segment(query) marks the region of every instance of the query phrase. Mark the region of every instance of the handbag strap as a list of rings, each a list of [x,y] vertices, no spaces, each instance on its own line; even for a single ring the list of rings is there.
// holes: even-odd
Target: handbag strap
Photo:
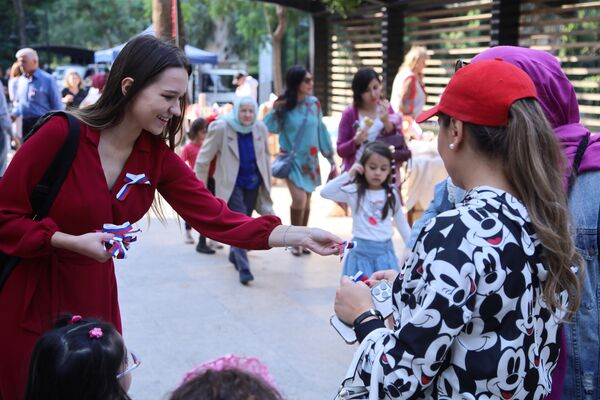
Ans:
[[[302,133],[306,124],[308,114],[310,105],[307,105],[303,121],[302,122],[297,133],[294,145],[290,152],[290,153],[294,154],[296,151],[299,145],[302,138],[301,132]]]

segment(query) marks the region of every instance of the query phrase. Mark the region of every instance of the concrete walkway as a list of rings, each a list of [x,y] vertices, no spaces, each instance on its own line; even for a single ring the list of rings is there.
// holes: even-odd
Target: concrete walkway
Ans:
[[[255,280],[246,288],[239,283],[237,273],[227,259],[228,246],[213,255],[202,255],[195,252],[194,246],[183,244],[183,224],[170,213],[166,227],[154,218],[140,221],[142,230],[127,259],[116,262],[125,339],[127,346],[142,358],[142,365],[133,372],[133,383],[130,393],[133,399],[167,399],[171,391],[177,387],[186,371],[199,364],[225,354],[232,353],[256,357],[266,364],[286,399],[332,399],[352,357],[354,346],[347,346],[329,324],[341,269],[337,256],[323,257],[313,254],[297,258],[282,249],[249,252],[249,256]],[[310,225],[327,229],[347,239],[351,236],[351,219],[346,217],[327,217],[333,204],[314,193]],[[291,200],[287,188],[275,187],[272,192],[276,212],[285,223],[289,223],[289,205]],[[402,248],[402,242],[396,232],[395,243],[397,254]]]

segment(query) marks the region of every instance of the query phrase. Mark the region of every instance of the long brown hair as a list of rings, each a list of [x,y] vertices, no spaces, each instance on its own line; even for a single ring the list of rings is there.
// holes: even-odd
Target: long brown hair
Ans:
[[[164,70],[174,67],[186,69],[189,77],[191,70],[190,64],[186,56],[180,49],[173,45],[162,41],[150,35],[140,35],[128,42],[117,57],[111,69],[104,89],[98,101],[89,107],[71,111],[75,116],[86,124],[97,129],[105,129],[117,125],[123,120],[127,106],[137,94],[147,86],[155,81]],[[176,138],[181,129],[187,96],[183,96],[180,101],[181,115],[172,117],[161,136],[173,150],[176,144]],[[127,77],[132,78],[134,82],[124,95],[121,89],[121,81]]]
[[[527,98],[515,101],[511,107],[507,126],[493,127],[464,123],[465,129],[473,139],[478,150],[483,153],[502,160],[504,174],[515,191],[517,196],[525,205],[537,236],[543,246],[542,259],[548,270],[548,275],[544,284],[543,295],[548,306],[553,313],[562,308],[560,296],[564,290],[568,294],[567,319],[575,313],[579,305],[581,296],[579,281],[571,267],[583,268],[582,259],[576,251],[571,235],[566,193],[563,189],[563,175],[565,160],[559,143],[537,100]],[[445,126],[449,125],[449,117],[443,116],[440,120]]]

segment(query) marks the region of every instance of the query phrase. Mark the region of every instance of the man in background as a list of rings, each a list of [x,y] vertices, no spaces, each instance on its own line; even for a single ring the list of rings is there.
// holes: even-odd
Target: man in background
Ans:
[[[39,59],[36,51],[30,48],[22,48],[16,54],[16,58],[23,73],[17,80],[15,97],[17,102],[16,106],[11,116],[14,121],[19,115],[23,117],[22,131],[24,136],[28,133],[40,117],[50,111],[58,110],[62,110],[64,106],[61,100],[61,95],[55,79],[49,74],[39,68]]]

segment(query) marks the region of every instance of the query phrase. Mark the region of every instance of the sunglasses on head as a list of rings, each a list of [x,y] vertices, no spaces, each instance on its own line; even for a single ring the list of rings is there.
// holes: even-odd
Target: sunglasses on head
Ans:
[[[455,68],[454,71],[455,73],[460,69],[470,64],[470,63],[465,61],[462,59],[458,59],[455,64]]]

